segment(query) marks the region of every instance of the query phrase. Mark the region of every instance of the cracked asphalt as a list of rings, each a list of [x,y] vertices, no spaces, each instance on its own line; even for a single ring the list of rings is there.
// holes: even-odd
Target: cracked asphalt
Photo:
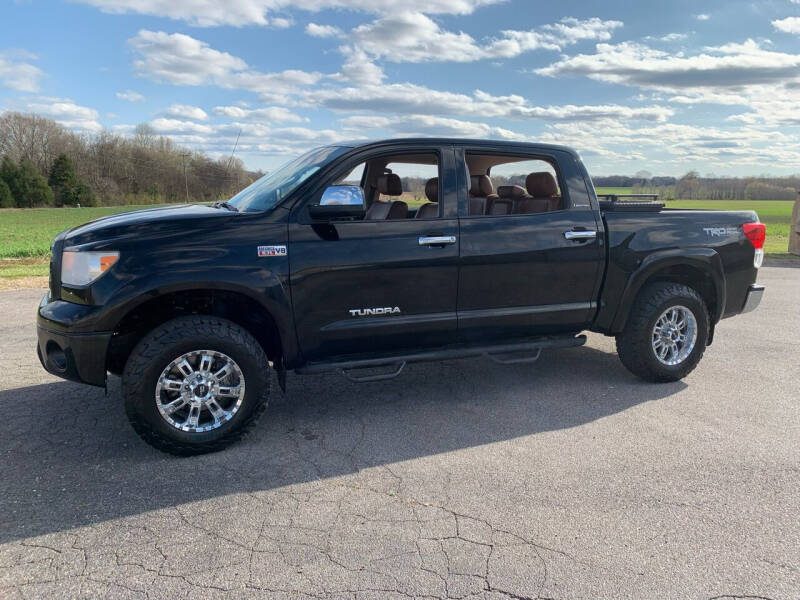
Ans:
[[[224,452],[193,458],[176,458],[157,452],[139,440],[126,421],[115,377],[107,391],[62,381],[43,372],[35,356],[34,315],[41,289],[0,293],[0,598],[21,598],[455,598],[495,600],[509,598],[741,598],[800,599],[800,269],[764,267],[758,279],[768,287],[762,306],[755,312],[722,322],[699,368],[683,382],[657,385],[637,381],[617,360],[612,340],[593,334],[584,348],[545,352],[535,365],[503,366],[479,359],[412,365],[394,381],[358,385],[334,375],[290,376],[286,395],[274,384],[271,406],[250,438]]]

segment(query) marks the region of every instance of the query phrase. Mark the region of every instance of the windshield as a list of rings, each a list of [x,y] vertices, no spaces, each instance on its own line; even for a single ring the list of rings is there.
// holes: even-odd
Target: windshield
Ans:
[[[327,146],[314,149],[287,163],[278,169],[262,177],[230,199],[228,203],[236,208],[241,212],[253,212],[267,210],[275,206],[301,184],[333,159],[349,150],[349,147]]]

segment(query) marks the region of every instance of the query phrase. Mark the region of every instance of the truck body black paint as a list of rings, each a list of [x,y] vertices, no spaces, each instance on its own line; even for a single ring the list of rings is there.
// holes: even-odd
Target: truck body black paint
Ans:
[[[50,290],[38,309],[39,356],[47,370],[61,377],[103,386],[108,372],[120,373],[131,350],[147,331],[178,315],[216,314],[243,326],[259,341],[276,368],[315,370],[327,363],[340,365],[415,354],[436,356],[436,351],[530,342],[549,336],[573,336],[584,330],[621,335],[640,290],[656,281],[676,281],[697,290],[706,304],[711,332],[719,319],[742,312],[751,295],[762,293],[755,284],[754,248],[742,232],[742,223],[757,222],[756,213],[694,210],[626,211],[602,210],[579,155],[567,148],[548,145],[449,139],[407,139],[338,146],[314,172],[263,211],[236,211],[224,207],[182,206],[113,215],[58,234],[53,244]],[[325,220],[311,217],[309,209],[342,170],[376,155],[427,153],[439,157],[439,217],[372,221],[350,217]],[[511,154],[547,160],[556,167],[563,204],[559,210],[531,214],[469,215],[468,173],[464,167],[466,153]],[[86,287],[69,287],[59,280],[63,250],[119,252],[119,259],[108,272]],[[445,239],[442,244],[422,245],[421,238]]]

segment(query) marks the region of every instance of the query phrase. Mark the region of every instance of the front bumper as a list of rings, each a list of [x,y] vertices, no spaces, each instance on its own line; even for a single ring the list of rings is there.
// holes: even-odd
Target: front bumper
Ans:
[[[59,318],[54,320],[53,303],[48,303],[47,295],[40,305],[37,317],[37,354],[43,367],[52,374],[66,379],[102,387],[106,385],[106,359],[109,344],[112,336],[112,332],[87,332],[75,333],[66,330],[80,321],[80,317],[85,308],[80,305],[74,305],[74,310],[70,308],[69,303],[59,301]]]
[[[760,303],[766,286],[759,284],[751,284],[748,289],[743,307],[741,312],[746,313],[756,309]]]

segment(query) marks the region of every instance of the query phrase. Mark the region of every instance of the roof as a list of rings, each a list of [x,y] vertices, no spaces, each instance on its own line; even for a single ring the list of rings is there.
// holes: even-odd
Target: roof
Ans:
[[[560,145],[530,142],[523,142],[502,140],[436,137],[399,137],[375,140],[356,140],[331,144],[338,146],[347,147],[355,149],[362,148],[376,147],[401,143],[405,144],[438,145],[483,146],[513,150],[528,151],[562,151],[577,156],[577,152],[572,148]]]

